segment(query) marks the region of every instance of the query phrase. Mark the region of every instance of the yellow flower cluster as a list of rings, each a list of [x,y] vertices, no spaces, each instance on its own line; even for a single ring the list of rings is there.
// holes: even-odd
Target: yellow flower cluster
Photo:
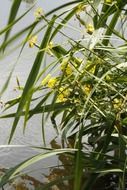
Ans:
[[[30,38],[29,41],[29,47],[31,48],[35,47],[33,46],[36,45],[37,41],[37,36],[34,36]]]
[[[84,85],[83,88],[84,93],[88,96],[90,93],[92,89],[91,85],[87,84],[89,85]]]
[[[68,88],[64,87],[60,87],[59,92],[60,90],[60,94],[61,92],[64,96],[68,97],[70,94],[70,90]]]
[[[67,100],[66,96],[65,98],[63,94],[59,94],[57,97],[57,102],[66,102]]]
[[[87,28],[87,33],[90,34],[92,34],[94,31],[95,30],[93,25],[92,24],[88,24],[86,30]]]
[[[49,74],[42,80],[41,85],[43,86],[47,86],[47,87],[52,89],[55,88],[55,87],[57,83],[57,78],[53,77],[51,79],[51,74]]]
[[[122,99],[115,98],[113,101],[113,105],[114,109],[118,109],[117,110],[121,108],[122,103]]]
[[[70,90],[69,89],[64,87],[60,87],[58,96],[57,97],[57,102],[63,102],[67,101],[68,97],[70,94]]]
[[[49,79],[47,86],[50,88],[55,88],[57,81],[57,79],[56,78],[53,78]]]
[[[41,7],[40,7],[36,9],[34,13],[35,18],[38,19],[43,15],[44,15],[44,12]]]
[[[64,58],[61,64],[61,69],[64,73],[65,71],[65,74],[70,75],[72,74],[72,69],[68,62],[70,60],[68,58]]]

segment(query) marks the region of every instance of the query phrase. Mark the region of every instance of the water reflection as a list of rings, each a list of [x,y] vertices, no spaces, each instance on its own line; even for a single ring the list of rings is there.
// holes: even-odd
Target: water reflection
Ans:
[[[40,181],[26,174],[22,175],[23,176],[18,177],[4,186],[3,189],[0,189],[1,190],[40,190],[44,187],[49,187],[46,189],[51,190],[72,190],[73,188],[73,184],[72,175],[74,170],[73,169],[73,159],[66,154],[61,154],[55,159],[58,159],[58,165],[54,166],[55,167],[50,167],[48,174],[44,174],[44,171],[43,174],[43,179],[41,180]],[[64,147],[58,143],[57,142],[55,139],[53,139],[50,144],[53,149],[59,149]],[[7,169],[0,169],[0,176],[4,175],[6,173]],[[52,186],[50,189],[49,184],[52,184]],[[66,177],[66,181],[65,179]],[[42,182],[43,180],[43,184]]]
[[[0,189],[1,190],[40,190],[44,189],[51,190],[73,190],[73,178],[74,170],[73,157],[70,156],[66,154],[60,154],[56,159],[58,158],[58,165],[55,166],[50,168],[47,175],[43,173],[42,181],[41,179],[40,181],[26,174],[23,175],[10,182],[3,187],[3,189]],[[99,177],[93,187],[94,190],[118,190],[118,187],[119,179],[116,172],[116,175],[112,174],[109,174]],[[56,141],[56,139],[53,139],[50,143],[51,147],[54,149],[58,149],[63,148],[63,147],[62,143]],[[6,169],[0,169],[0,176],[5,174],[6,173]],[[73,147],[73,142],[71,139],[71,142],[66,146],[69,147]],[[89,175],[87,173],[87,176],[85,175],[84,174],[83,181],[88,179]],[[125,176],[126,185],[125,189],[127,189],[127,176]]]
[[[49,182],[53,181],[57,181],[57,180],[59,181],[61,179],[60,183],[57,184],[53,187],[56,188],[56,190],[72,190],[73,188],[73,181],[72,179],[68,180],[63,180],[63,181],[61,180],[65,177],[70,177],[72,176],[74,171],[73,168],[73,162],[72,158],[65,154],[60,154],[58,157],[60,164],[57,165],[59,166],[50,169],[49,174],[50,175],[46,176]],[[53,139],[50,144],[51,144],[51,147],[55,149],[58,148],[64,148],[59,144],[57,143],[55,139]]]
[[[44,186],[43,185],[40,181],[39,181],[32,177],[25,174],[21,176],[16,178],[16,179],[11,181],[3,187],[0,189],[1,190],[33,190],[37,189]],[[4,175],[6,173],[6,169],[2,168],[1,170],[0,168],[0,176]]]

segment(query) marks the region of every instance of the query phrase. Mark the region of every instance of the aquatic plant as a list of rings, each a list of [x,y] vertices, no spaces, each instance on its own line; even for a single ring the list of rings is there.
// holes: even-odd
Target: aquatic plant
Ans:
[[[71,1],[56,8],[47,13],[41,9],[37,9],[33,23],[10,37],[10,31],[31,9],[31,8],[18,18],[16,17],[21,1],[15,0],[12,5],[8,25],[0,31],[0,35],[5,35],[4,41],[0,48],[1,52],[6,52],[8,47],[14,40],[18,40],[25,32],[26,38],[20,43],[21,50],[19,56],[22,54],[23,50],[26,45],[37,49],[37,54],[28,77],[26,83],[22,89],[21,97],[10,100],[5,103],[5,111],[17,104],[17,110],[1,116],[1,119],[14,118],[8,143],[11,143],[20,119],[22,116],[24,119],[23,129],[24,133],[27,126],[27,121],[31,119],[33,115],[42,114],[42,136],[45,147],[41,147],[48,150],[26,160],[8,171],[1,179],[0,186],[2,186],[14,178],[18,176],[19,172],[30,165],[42,159],[56,155],[62,154],[71,160],[72,168],[69,175],[57,178],[42,189],[47,189],[53,185],[65,180],[73,180],[73,190],[91,190],[96,188],[97,183],[103,178],[109,176],[110,178],[114,176],[118,179],[115,185],[111,183],[112,189],[117,187],[120,189],[125,189],[126,183],[126,157],[127,129],[127,112],[126,108],[127,104],[127,81],[126,77],[127,69],[126,42],[127,9],[126,5],[127,1],[117,0],[98,0],[94,1],[90,0],[75,1]],[[56,149],[47,147],[46,144],[45,130],[46,120],[48,123],[50,118],[53,127],[56,131],[56,135],[59,135],[66,146]],[[7,87],[14,68],[8,78],[0,93],[1,97]],[[50,58],[43,69],[42,67],[45,60],[45,56]],[[41,33],[43,33],[41,41],[37,41],[37,36]],[[107,189],[107,184],[103,184],[103,188]],[[61,36],[62,42],[56,37]]]

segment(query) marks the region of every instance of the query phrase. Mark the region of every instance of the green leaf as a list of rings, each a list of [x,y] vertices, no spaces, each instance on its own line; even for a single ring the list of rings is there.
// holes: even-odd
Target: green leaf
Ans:
[[[83,173],[83,160],[82,145],[82,139],[83,135],[82,137],[83,127],[81,123],[81,126],[79,128],[79,132],[78,137],[76,141],[79,141],[77,142],[77,146],[78,152],[77,150],[76,155],[75,170],[74,185],[74,190],[79,190],[81,189],[81,185]]]
[[[56,111],[63,111],[65,109],[70,108],[71,104],[69,103],[54,103],[53,107],[52,104],[47,105],[43,106],[38,106],[33,109],[29,110],[29,114],[31,118],[31,115],[35,114],[39,114],[43,112],[51,112],[55,110]],[[8,114],[6,115],[0,116],[0,118],[5,118],[16,117],[16,114],[18,113],[10,113],[12,114]],[[15,101],[11,103],[15,103],[14,104],[18,102],[16,101],[20,101],[21,97],[20,99],[15,99]],[[20,114],[20,116],[23,116],[25,113],[23,110]]]
[[[28,99],[29,93],[34,86],[36,80],[41,66],[42,61],[44,57],[45,53],[44,51],[39,51],[36,57],[30,73],[29,75],[26,83],[20,100],[19,105],[17,109],[17,113],[16,113],[15,117],[11,131],[11,133],[9,139],[9,143],[11,142],[13,135],[15,131],[16,127],[18,123],[24,107],[26,102],[27,100],[28,102]],[[56,17],[53,17],[50,22],[43,38],[42,42],[40,46],[40,50],[46,48],[48,43],[49,43],[50,36]]]
[[[23,0],[14,0],[12,5],[9,18],[8,23],[9,26],[12,22],[13,24],[13,22],[15,19],[18,12],[18,10],[22,1]],[[8,38],[11,30],[8,30],[5,35],[4,41],[5,43]]]

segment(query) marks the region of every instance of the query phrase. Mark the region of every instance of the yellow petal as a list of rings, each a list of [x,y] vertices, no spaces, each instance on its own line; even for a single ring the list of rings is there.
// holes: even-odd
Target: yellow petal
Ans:
[[[40,7],[39,7],[35,10],[34,15],[36,19],[37,19],[41,17],[43,14],[44,16],[44,12],[42,8]]]
[[[47,86],[50,88],[54,88],[56,86],[57,80],[56,78],[51,78],[48,82]]]
[[[30,38],[29,41],[29,47],[32,48],[33,48],[37,41],[37,36],[34,36]]]
[[[44,85],[42,86],[46,85],[51,77],[51,74],[49,74],[42,80],[41,85]]]
[[[88,24],[87,27],[87,33],[92,34],[94,31],[94,26],[92,24]]]

